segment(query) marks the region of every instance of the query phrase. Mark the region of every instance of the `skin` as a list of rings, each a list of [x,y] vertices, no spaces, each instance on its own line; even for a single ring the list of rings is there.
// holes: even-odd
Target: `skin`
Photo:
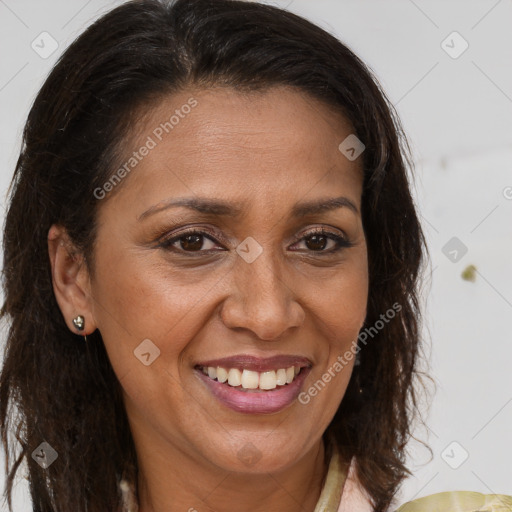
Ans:
[[[78,314],[85,316],[85,335],[99,328],[111,362],[123,388],[125,404],[137,451],[139,470],[140,512],[209,511],[233,511],[233,504],[245,511],[314,511],[327,468],[322,436],[343,398],[353,367],[353,360],[305,406],[297,401],[278,413],[249,415],[231,410],[214,399],[192,367],[200,361],[243,354],[265,357],[281,354],[305,356],[314,364],[302,390],[316,382],[351,345],[365,321],[368,292],[367,250],[361,216],[362,173],[361,158],[350,162],[337,147],[353,130],[348,122],[318,101],[285,87],[245,94],[226,88],[182,92],[166,99],[149,112],[126,155],[139,148],[156,127],[192,96],[198,102],[107,198],[99,201],[99,223],[94,272],[89,271],[79,253],[75,254],[64,229],[54,224],[49,232],[49,250],[56,297],[70,330],[77,332],[71,321]],[[163,201],[181,196],[210,197],[240,203],[244,209],[239,218],[207,215],[183,208],[166,209],[138,221],[141,213]],[[202,249],[223,249],[208,256],[185,250],[178,240],[174,250],[156,247],[159,232],[177,234],[190,227],[212,229],[213,241],[205,237]],[[347,207],[299,218],[289,217],[296,202],[344,196],[357,206],[357,213]],[[311,243],[310,232],[319,226],[348,238],[354,245],[329,254],[337,242],[327,239],[325,248]],[[147,367],[132,353],[143,339],[151,339],[161,354]],[[250,265],[234,249],[250,235],[264,250]],[[252,443],[261,458],[251,466],[238,455]]]

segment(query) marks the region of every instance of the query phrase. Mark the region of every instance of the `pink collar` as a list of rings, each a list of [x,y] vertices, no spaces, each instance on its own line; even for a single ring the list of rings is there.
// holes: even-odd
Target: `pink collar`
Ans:
[[[355,457],[352,457],[346,481],[344,485],[340,504],[337,512],[373,512],[372,504],[366,492],[357,479],[355,473]]]

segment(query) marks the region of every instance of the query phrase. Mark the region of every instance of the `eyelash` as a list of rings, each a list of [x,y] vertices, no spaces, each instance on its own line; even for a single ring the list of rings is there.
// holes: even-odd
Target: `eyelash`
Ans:
[[[198,235],[208,239],[214,243],[219,243],[214,239],[214,235],[207,230],[199,230],[196,228],[191,228],[169,238],[160,239],[158,247],[179,252],[179,253],[194,256],[209,254],[222,251],[217,249],[213,249],[193,251],[186,251],[180,248],[172,247],[174,244],[189,235]],[[348,240],[344,237],[329,231],[324,228],[318,228],[308,232],[294,243],[294,244],[315,235],[322,235],[336,242],[336,247],[332,249],[328,250],[309,251],[309,252],[321,254],[335,254],[343,249],[352,247],[355,244]]]

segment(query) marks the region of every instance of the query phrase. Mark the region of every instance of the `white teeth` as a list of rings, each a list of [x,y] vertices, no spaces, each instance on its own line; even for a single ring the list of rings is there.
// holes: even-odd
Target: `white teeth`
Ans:
[[[217,368],[217,380],[222,383],[226,382],[228,379],[228,373],[224,368],[218,367]]]
[[[255,389],[259,387],[260,378],[258,372],[248,370],[244,369],[242,374],[241,381],[241,386],[246,389]]]
[[[285,385],[286,383],[286,370],[284,369],[280,369],[276,371],[277,385]]]
[[[275,389],[277,385],[276,371],[269,371],[267,372],[262,372],[260,375],[260,383],[259,385],[260,389],[266,390]]]
[[[235,368],[227,369],[220,367],[201,367],[202,372],[210,378],[221,383],[226,383],[233,387],[239,387],[243,390],[271,390],[283,385],[291,384],[300,371],[300,366],[289,366],[291,367],[281,369],[263,372],[259,372],[245,369],[241,371]]]
[[[236,387],[241,385],[241,372],[237,369],[230,369],[228,373],[228,384],[231,386]]]

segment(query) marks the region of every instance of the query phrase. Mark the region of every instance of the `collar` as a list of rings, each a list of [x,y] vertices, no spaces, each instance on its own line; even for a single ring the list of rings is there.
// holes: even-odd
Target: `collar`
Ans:
[[[319,499],[313,512],[337,512],[339,509],[344,486],[347,478],[347,472],[346,468],[342,463],[338,447],[332,435],[326,437],[326,455],[329,459],[328,469],[321,492]]]

